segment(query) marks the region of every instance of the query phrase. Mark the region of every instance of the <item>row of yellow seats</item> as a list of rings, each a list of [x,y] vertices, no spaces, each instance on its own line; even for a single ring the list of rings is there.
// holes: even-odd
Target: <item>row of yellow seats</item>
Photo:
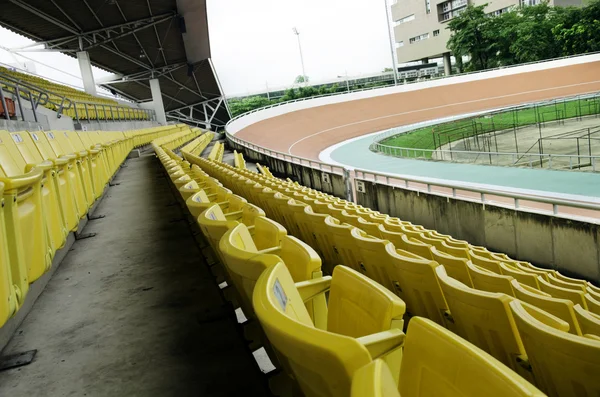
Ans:
[[[187,125],[178,124],[180,131],[171,136],[155,139],[152,143],[154,149],[161,148],[173,156],[177,157],[172,151],[180,147],[201,135],[202,131],[198,129],[190,129]]]
[[[387,240],[371,237],[361,230],[324,214],[314,214],[310,206],[274,191],[238,175],[231,186],[237,188],[246,198],[254,197],[254,202],[265,209],[286,226],[297,227],[296,235],[304,237],[304,241],[313,242],[315,247],[322,246],[321,252],[331,252],[333,263],[349,264],[380,282],[403,298],[412,314],[426,316],[455,331],[529,379],[533,380],[519,331],[514,325],[513,315],[508,305],[516,297],[562,319],[573,334],[588,336],[588,340],[563,335],[571,345],[582,346],[592,356],[599,354],[594,342],[588,341],[600,335],[599,317],[588,311],[582,291],[576,292],[580,305],[576,305],[559,294],[566,288],[546,282],[542,276],[523,271],[519,276],[536,280],[549,291],[554,293],[554,297],[519,282],[509,276],[498,275],[465,259],[440,251],[434,246],[423,247],[406,245],[406,235],[399,232],[392,232],[376,222],[361,222],[360,226],[370,225],[404,249],[399,249]],[[455,296],[441,290],[435,270],[440,263],[452,277],[463,283],[463,301],[457,303]],[[553,388],[542,376],[544,367],[537,364],[533,369],[538,385],[548,392]],[[566,282],[538,269],[522,265],[526,269],[541,273],[549,280],[553,280],[558,284]],[[341,218],[346,211],[339,212],[331,203],[323,207],[324,203],[314,200],[313,205],[332,210]],[[226,171],[221,180],[233,177],[231,166],[212,164]],[[398,226],[387,217],[371,213],[371,219],[384,219],[385,226]],[[579,279],[579,288],[592,292],[594,286]],[[471,287],[496,293],[489,297]],[[479,247],[474,247],[479,254],[494,255]],[[530,350],[538,351],[537,358],[541,357],[541,350],[530,345]],[[290,184],[282,183],[291,197]],[[560,361],[554,361],[554,370],[559,370]],[[495,302],[493,306],[481,296],[485,296]],[[583,362],[582,356],[577,359],[580,369]],[[484,320],[493,317],[499,320],[494,322]],[[311,202],[311,197],[304,196],[305,201]],[[488,267],[494,262],[487,258]],[[465,314],[465,307],[472,309]],[[498,279],[506,283],[503,287]]]
[[[201,136],[190,142],[181,148],[181,152],[186,152],[195,155],[200,155],[206,148],[210,143],[214,137],[214,133],[210,131],[207,131],[201,135]],[[198,132],[202,132],[201,130]]]
[[[274,178],[274,176],[269,169],[269,168],[258,163],[256,163],[257,169],[263,176],[270,178]]]
[[[240,152],[239,154],[238,152],[234,150],[234,164],[235,168],[240,169],[246,169],[246,163],[242,153]]]
[[[210,152],[208,156],[209,159],[212,160],[219,162],[222,162],[223,157],[224,153],[224,144],[220,142],[216,142]]]
[[[86,119],[93,120],[99,119],[106,120],[129,120],[134,119],[141,120],[145,120],[149,119],[149,114],[139,109],[119,107],[111,109],[107,107],[103,109],[100,105],[95,108],[92,104],[87,105],[87,113],[85,106],[79,103],[64,110],[63,113],[67,116],[75,119],[78,117],[81,121]]]
[[[105,186],[133,147],[133,139],[120,132],[86,132],[62,131],[14,132],[0,131],[0,182],[2,186],[2,204],[0,224],[0,327],[22,306],[28,292],[29,286],[50,268],[55,252],[64,246],[68,233],[77,229],[80,220],[103,192]],[[149,140],[169,133],[174,129],[170,127],[159,133],[155,131],[144,136]],[[140,137],[144,135],[143,131],[139,132]]]
[[[231,281],[241,295],[242,308],[249,318],[256,314],[279,356],[283,368],[289,371],[306,395],[349,395],[352,379],[361,367],[371,365],[372,360],[383,359],[383,366],[392,368],[390,397],[398,388],[403,396],[439,395],[442,390],[448,393],[448,384],[455,388],[449,395],[542,395],[536,389],[491,357],[430,321],[418,317],[411,320],[406,341],[401,331],[404,303],[380,285],[347,267],[337,266],[332,277],[321,277],[319,256],[309,246],[290,236],[282,226],[264,217],[264,212],[231,192],[196,166],[179,162],[164,151],[158,155],[194,218],[198,215],[200,228],[224,265]],[[422,388],[422,366],[435,375],[427,388]],[[467,384],[464,380],[476,374],[479,382]],[[456,378],[456,372],[462,364],[466,370],[461,377]],[[323,294],[329,290],[329,300],[326,304]]]

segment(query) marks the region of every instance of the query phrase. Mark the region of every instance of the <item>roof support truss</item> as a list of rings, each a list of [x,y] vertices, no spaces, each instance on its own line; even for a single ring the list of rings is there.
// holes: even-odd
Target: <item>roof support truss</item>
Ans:
[[[120,24],[89,31],[74,34],[56,39],[34,43],[24,47],[13,49],[17,52],[37,52],[58,49],[66,44],[79,39],[80,45],[78,49],[67,49],[61,48],[60,52],[66,52],[87,51],[96,47],[103,46],[116,40],[133,34],[144,29],[150,28],[162,23],[173,19],[177,15],[173,13],[168,13],[160,15],[154,16],[134,21],[126,22]]]

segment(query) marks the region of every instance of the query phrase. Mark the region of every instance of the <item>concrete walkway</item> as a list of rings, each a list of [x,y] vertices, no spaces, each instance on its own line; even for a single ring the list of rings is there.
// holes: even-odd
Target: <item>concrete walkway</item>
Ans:
[[[531,169],[482,165],[478,165],[396,158],[375,153],[369,150],[369,146],[373,141],[373,135],[354,140],[334,149],[329,155],[331,160],[348,167],[380,172],[398,174],[406,176],[423,177],[442,181],[446,183],[454,181],[465,184],[476,185],[482,185],[500,190],[527,190],[544,192],[559,196],[568,195],[573,195],[593,197],[600,197],[600,173]],[[326,160],[321,156],[322,162]]]
[[[0,373],[0,396],[204,396],[267,395],[258,369],[240,337],[230,310],[225,308],[219,292],[186,224],[181,221],[172,221],[183,217],[180,207],[168,205],[174,198],[155,158],[146,156],[128,162],[118,175],[119,186],[111,187],[96,213],[107,215],[104,219],[90,221],[85,231],[98,233],[97,237],[77,242],[5,350],[4,355],[37,348],[37,356],[30,365]]]

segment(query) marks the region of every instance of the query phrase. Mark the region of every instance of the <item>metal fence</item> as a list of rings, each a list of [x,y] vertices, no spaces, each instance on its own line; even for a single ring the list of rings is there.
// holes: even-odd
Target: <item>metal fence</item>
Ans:
[[[592,141],[599,138],[591,138],[597,131],[593,128],[584,128],[544,137],[543,130],[551,125],[564,124],[566,120],[579,120],[600,115],[600,93],[595,93],[509,107],[502,110],[477,114],[432,125],[421,126],[411,130],[396,128],[390,129],[377,135],[370,149],[390,156],[510,166],[519,166],[558,169],[579,169],[596,171],[595,163],[599,157],[592,152]],[[561,138],[561,145],[544,145],[544,142],[556,141]],[[402,140],[410,141],[410,147],[403,147]],[[535,135],[533,145],[526,138],[531,141],[532,128]]]

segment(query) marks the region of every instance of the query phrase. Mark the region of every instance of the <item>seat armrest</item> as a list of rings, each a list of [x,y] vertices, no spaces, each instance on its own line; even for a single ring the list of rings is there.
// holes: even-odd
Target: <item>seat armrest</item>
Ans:
[[[5,191],[17,189],[30,186],[40,181],[43,177],[43,173],[42,169],[36,168],[25,174],[13,177],[8,177],[0,178],[0,182],[4,183],[5,187]]]
[[[332,277],[330,276],[326,276],[320,278],[294,283],[303,300],[303,302],[307,302],[319,295],[326,292],[330,289]]]
[[[358,338],[357,341],[367,348],[373,360],[381,357],[395,350],[404,344],[405,334],[399,329],[390,329],[390,330],[377,333]]]

